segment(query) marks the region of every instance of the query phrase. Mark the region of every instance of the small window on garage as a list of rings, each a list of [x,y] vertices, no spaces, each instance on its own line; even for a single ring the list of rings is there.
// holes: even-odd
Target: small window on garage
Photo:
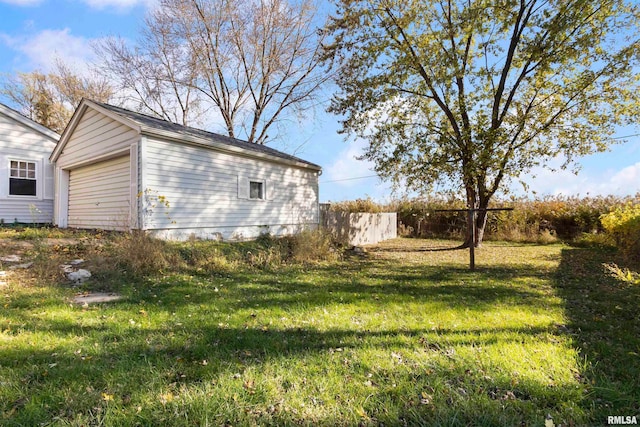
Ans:
[[[9,194],[17,196],[36,196],[37,179],[36,172],[36,162],[17,160],[10,160],[10,165]]]
[[[250,181],[249,186],[249,191],[250,199],[264,199],[264,183],[260,181]]]

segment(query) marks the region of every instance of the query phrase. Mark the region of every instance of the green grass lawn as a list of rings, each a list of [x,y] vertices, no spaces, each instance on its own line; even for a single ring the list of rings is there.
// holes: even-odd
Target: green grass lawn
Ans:
[[[429,425],[542,426],[548,413],[557,425],[605,425],[607,415],[640,415],[640,318],[638,314],[639,287],[621,286],[605,275],[601,264],[615,256],[610,251],[557,245],[537,246],[490,242],[476,252],[477,272],[467,271],[467,251],[427,251],[448,242],[398,238],[374,248],[363,257],[351,256],[341,261],[267,269],[241,268],[218,274],[183,268],[140,279],[114,273],[106,285],[97,278],[87,288],[115,287],[126,297],[119,302],[81,307],[70,303],[76,291],[64,285],[29,279],[29,272],[13,273],[0,288],[0,426],[63,425],[197,425]]]

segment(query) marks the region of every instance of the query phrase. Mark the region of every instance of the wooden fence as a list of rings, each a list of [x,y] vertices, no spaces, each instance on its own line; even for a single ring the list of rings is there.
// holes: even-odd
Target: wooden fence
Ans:
[[[320,225],[332,233],[337,240],[353,245],[358,245],[375,244],[381,241],[397,237],[397,215],[395,212],[391,213],[356,213],[338,212],[330,211],[330,204],[320,204]]]

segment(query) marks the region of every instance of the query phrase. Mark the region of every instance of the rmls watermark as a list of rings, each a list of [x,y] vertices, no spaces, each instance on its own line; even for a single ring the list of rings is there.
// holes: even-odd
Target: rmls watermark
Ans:
[[[608,416],[607,419],[607,424],[610,425],[636,425],[638,424],[636,416],[621,416],[617,415],[615,416]]]

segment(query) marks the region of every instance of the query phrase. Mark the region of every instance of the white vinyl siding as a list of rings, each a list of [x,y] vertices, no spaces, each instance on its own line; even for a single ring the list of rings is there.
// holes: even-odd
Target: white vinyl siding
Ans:
[[[44,155],[48,158],[57,142],[35,131],[29,127],[12,119],[12,118],[0,113],[0,153],[3,154],[13,153],[17,154],[26,152],[36,154],[40,157]]]
[[[56,143],[52,138],[0,112],[0,222],[9,223],[51,223],[53,218],[53,168],[48,159]],[[17,160],[35,163],[37,180],[36,187],[36,196],[9,196],[10,160]]]
[[[144,161],[144,190],[143,217],[145,229],[174,229],[259,227],[264,230],[273,231],[276,227],[314,225],[318,224],[318,194],[317,175],[315,171],[220,152],[203,148],[147,137],[142,154]],[[262,182],[265,199],[250,199],[249,189],[251,181]],[[159,196],[168,203],[159,203]]]
[[[88,109],[81,118],[56,162],[58,167],[65,168],[85,162],[127,149],[134,142],[139,138],[136,130],[94,110]]]
[[[117,158],[93,164],[69,171],[69,184],[68,226],[74,228],[95,228],[113,230],[125,230],[129,228],[130,203],[130,159],[128,155]]]
[[[53,216],[53,205],[51,200],[30,200],[30,201],[11,199],[4,199],[0,201],[0,222],[5,224],[20,223],[29,224],[34,223],[38,224],[51,223]]]

